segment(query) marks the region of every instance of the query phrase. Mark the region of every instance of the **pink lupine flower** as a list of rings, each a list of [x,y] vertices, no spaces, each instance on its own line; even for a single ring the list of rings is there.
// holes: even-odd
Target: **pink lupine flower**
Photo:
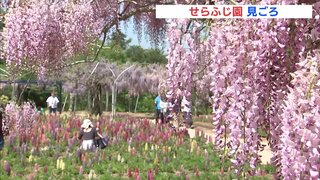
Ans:
[[[137,167],[135,170],[135,177],[137,180],[138,176],[140,180],[140,175],[139,170]]]
[[[83,166],[80,166],[79,171],[79,175],[81,176],[82,175],[84,170],[83,171]]]
[[[148,168],[147,175],[147,179],[150,180],[154,180],[154,177],[152,171],[149,169]]]
[[[141,180],[141,178],[139,174],[136,176],[136,180]]]
[[[32,172],[30,175],[29,173],[28,180],[34,180],[34,174]]]
[[[73,139],[68,139],[68,148],[71,149],[73,145]]]
[[[89,158],[87,165],[87,167],[91,168],[92,164],[92,160],[90,159]]]
[[[185,180],[190,180],[190,178],[188,174],[187,175],[186,173]]]
[[[35,163],[34,168],[34,173],[38,173],[38,168],[39,168],[37,163]]]
[[[68,131],[64,133],[64,140],[66,140],[70,138],[70,133]]]
[[[11,172],[11,168],[10,164],[6,161],[4,161],[4,169],[8,176],[10,176]]]

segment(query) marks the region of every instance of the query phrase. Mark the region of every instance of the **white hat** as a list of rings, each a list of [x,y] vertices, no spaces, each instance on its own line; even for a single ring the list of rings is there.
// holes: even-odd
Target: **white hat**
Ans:
[[[86,119],[85,118],[81,126],[81,127],[86,129],[90,126],[94,127],[93,126],[93,125],[91,121],[92,120]]]

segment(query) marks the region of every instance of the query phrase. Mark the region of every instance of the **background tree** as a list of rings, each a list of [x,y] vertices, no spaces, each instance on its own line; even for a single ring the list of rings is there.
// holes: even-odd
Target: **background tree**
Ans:
[[[126,51],[126,55],[129,61],[140,63],[154,64],[156,63],[163,64],[167,63],[167,61],[166,57],[163,52],[159,49],[143,49],[142,47],[138,46],[130,46]]]
[[[135,46],[131,46],[125,51],[126,55],[130,61],[140,63],[144,63],[145,59],[146,59],[145,55],[145,51],[141,46],[133,45]]]
[[[100,51],[99,56],[101,58],[107,59],[112,62],[116,62],[122,64],[126,62],[127,61],[127,57],[125,51],[128,47],[131,41],[131,39],[127,39],[126,35],[121,32],[120,30],[115,30],[117,31],[113,31],[110,37],[107,41],[105,46],[106,48]]]
[[[154,48],[150,49],[146,49],[144,55],[145,53],[145,59],[144,63],[157,64],[166,64],[168,62],[166,56],[163,51],[157,48]]]

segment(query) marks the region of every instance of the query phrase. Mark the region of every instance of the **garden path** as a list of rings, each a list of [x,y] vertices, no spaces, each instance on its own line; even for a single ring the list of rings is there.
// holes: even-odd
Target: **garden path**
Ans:
[[[272,156],[272,152],[269,145],[267,140],[263,138],[262,141],[262,145],[265,145],[264,150],[259,152],[259,154],[261,157],[262,164],[270,164],[270,161]],[[196,129],[203,132],[205,137],[207,136],[210,137],[210,135],[213,140],[214,138],[213,136],[214,132],[212,129],[213,128],[206,128],[202,126],[197,126],[197,123],[195,123],[195,127],[194,129],[188,128],[186,128],[190,137],[191,138],[195,137],[196,131]],[[174,123],[174,126],[176,127],[179,125],[176,123]],[[178,129],[185,129],[185,127],[181,127]],[[153,123],[155,123],[155,120],[152,120]],[[241,141],[243,142],[243,138]],[[207,124],[209,124],[208,122]]]

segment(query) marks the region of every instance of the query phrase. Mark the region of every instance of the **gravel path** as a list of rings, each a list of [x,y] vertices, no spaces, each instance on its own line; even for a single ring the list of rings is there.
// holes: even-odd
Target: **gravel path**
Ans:
[[[212,139],[214,139],[213,136],[214,132],[213,132],[212,128],[208,128],[201,126],[197,126],[197,123],[195,123],[195,128],[193,129],[182,127],[178,128],[181,129],[187,129],[190,137],[191,138],[195,137],[196,131],[197,130],[198,130],[203,132],[205,137],[207,136],[210,137],[211,135]],[[262,145],[265,145],[264,150],[259,152],[259,154],[261,157],[262,164],[269,164],[272,156],[272,152],[270,148],[266,139],[262,139]],[[177,129],[178,125],[176,122],[175,122],[173,124]],[[155,120],[149,120],[153,123],[155,123]],[[208,123],[203,123],[203,122],[200,124],[210,124]]]

